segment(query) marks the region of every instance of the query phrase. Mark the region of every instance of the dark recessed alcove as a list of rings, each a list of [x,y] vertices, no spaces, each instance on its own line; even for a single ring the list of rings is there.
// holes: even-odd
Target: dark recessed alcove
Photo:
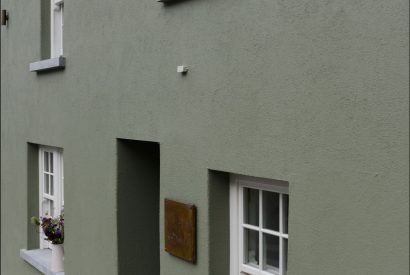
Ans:
[[[209,234],[210,264],[210,270],[209,274],[216,275],[222,275],[229,274],[230,262],[230,217],[229,206],[230,174],[226,172],[212,170],[208,170],[209,198],[209,226],[210,230]]]
[[[154,142],[139,141],[122,139],[117,139],[117,221],[118,243],[118,274],[123,275],[134,274],[159,275],[160,271],[159,246],[159,205],[160,155],[159,144]]]
[[[39,153],[38,155],[39,147],[37,144],[29,143],[27,145],[27,220],[26,218],[27,226],[27,249],[39,249],[39,235],[38,231],[39,229],[29,222],[32,216],[39,216]]]

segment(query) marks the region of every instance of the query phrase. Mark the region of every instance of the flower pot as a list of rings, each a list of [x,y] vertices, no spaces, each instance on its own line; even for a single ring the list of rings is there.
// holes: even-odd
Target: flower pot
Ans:
[[[52,255],[51,260],[51,271],[55,272],[59,272],[64,271],[64,252],[63,245],[61,244],[51,244]]]

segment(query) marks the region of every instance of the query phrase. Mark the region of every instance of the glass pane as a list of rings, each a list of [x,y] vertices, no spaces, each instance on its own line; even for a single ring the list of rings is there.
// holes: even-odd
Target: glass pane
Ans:
[[[49,160],[48,156],[49,156],[48,152],[44,152],[44,171],[48,172],[49,170]]]
[[[53,177],[54,176],[50,175],[50,183],[49,181],[50,185],[50,194],[53,195],[54,195],[54,184]]]
[[[54,201],[48,199],[44,199],[42,203],[42,216],[54,216]]]
[[[271,235],[265,234],[263,234],[263,270],[273,273],[275,273],[279,271],[279,237]]]
[[[286,275],[287,273],[287,266],[288,250],[288,239],[283,239],[283,266],[282,264],[283,268],[283,273],[281,274]]]
[[[244,229],[244,263],[252,266],[257,267],[259,266],[259,232],[254,230]]]
[[[44,193],[49,194],[49,175],[47,174],[43,174],[44,176]]]
[[[283,194],[283,213],[283,232],[287,234],[288,232],[288,215],[289,199],[289,195],[285,194]]]
[[[259,226],[259,190],[252,189],[248,188],[244,188],[244,223],[253,225],[258,226]]]
[[[42,202],[42,211],[41,216],[44,216],[49,214],[50,205],[49,204],[50,201],[48,199],[44,199]]]
[[[279,231],[279,194],[273,192],[263,191],[263,227],[270,230]]]
[[[50,163],[50,172],[53,173],[54,173],[53,166],[53,153],[51,152],[49,153]]]
[[[54,217],[54,201],[50,200],[50,210],[49,215],[53,217]]]

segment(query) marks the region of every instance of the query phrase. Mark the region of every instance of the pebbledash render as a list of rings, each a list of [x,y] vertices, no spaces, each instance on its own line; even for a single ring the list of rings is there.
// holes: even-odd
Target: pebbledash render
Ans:
[[[183,275],[311,275],[382,274],[407,275],[409,270],[409,39],[409,4],[407,0],[324,1],[320,0],[131,0],[109,1],[36,0],[30,1],[2,0],[1,47],[1,275],[55,274],[82,275],[106,274]],[[57,216],[63,213],[65,219],[64,272],[50,272],[50,245],[30,221],[31,216]],[[177,206],[173,209],[165,207],[165,201]]]

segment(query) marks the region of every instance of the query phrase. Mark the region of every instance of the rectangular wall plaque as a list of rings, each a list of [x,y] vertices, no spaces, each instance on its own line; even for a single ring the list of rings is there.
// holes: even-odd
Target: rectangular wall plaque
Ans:
[[[181,203],[167,199],[165,199],[165,250],[172,255],[192,263],[196,263],[196,208],[194,205]]]

